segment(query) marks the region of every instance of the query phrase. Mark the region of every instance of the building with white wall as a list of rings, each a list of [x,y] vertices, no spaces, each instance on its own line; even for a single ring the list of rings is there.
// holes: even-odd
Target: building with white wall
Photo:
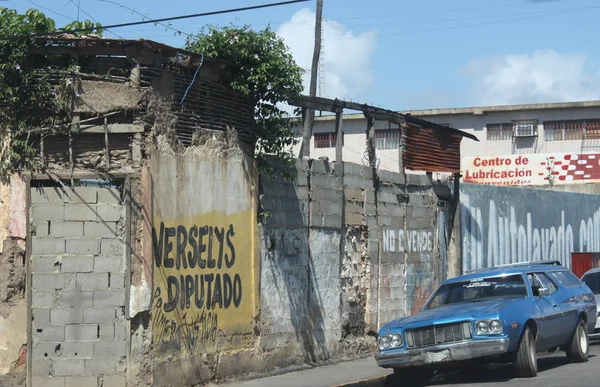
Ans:
[[[545,160],[549,155],[566,154],[592,154],[600,151],[600,101],[577,102],[461,108],[420,110],[402,112],[425,120],[459,129],[477,136],[480,142],[463,140],[461,145],[462,169],[472,166],[474,158],[488,158],[494,164],[492,156],[508,156],[513,166],[519,155],[525,155],[518,160]],[[343,115],[343,161],[358,163],[366,163],[366,136],[367,122],[362,113]],[[400,131],[398,125],[376,120],[375,127],[375,142],[380,169],[395,171],[399,171],[399,157]],[[335,116],[329,115],[315,118],[311,148],[311,158],[328,157],[331,161],[335,160]],[[295,151],[299,152],[300,144]]]

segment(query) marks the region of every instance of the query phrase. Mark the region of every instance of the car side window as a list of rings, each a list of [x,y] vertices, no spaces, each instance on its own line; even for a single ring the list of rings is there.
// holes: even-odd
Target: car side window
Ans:
[[[536,276],[539,280],[544,288],[548,289],[548,294],[552,294],[557,291],[557,287],[547,275],[548,274],[542,273],[535,273]]]
[[[540,273],[528,273],[527,275],[529,282],[531,286],[534,297],[539,297],[539,291],[542,287],[548,290],[548,295],[552,294],[552,293],[556,292],[557,288],[547,275],[544,273],[538,272]]]
[[[581,281],[573,274],[569,271],[563,271],[555,271],[549,272],[550,276],[556,280],[561,286],[568,287],[573,286],[577,286],[581,285]]]

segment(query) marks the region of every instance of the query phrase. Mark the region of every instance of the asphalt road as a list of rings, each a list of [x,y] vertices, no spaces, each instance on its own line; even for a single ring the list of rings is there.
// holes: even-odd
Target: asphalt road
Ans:
[[[538,376],[534,378],[515,378],[511,366],[494,366],[483,368],[474,368],[451,375],[445,375],[440,378],[432,380],[426,385],[440,387],[482,386],[523,387],[595,387],[600,386],[600,344],[593,343],[590,348],[590,357],[587,363],[568,363],[564,352],[558,351],[552,354],[538,355]],[[394,383],[385,383],[392,385]]]

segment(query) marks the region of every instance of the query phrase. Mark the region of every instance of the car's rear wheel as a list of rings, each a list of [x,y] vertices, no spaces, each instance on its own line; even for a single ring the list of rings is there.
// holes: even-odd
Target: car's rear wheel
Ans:
[[[570,362],[584,362],[588,361],[589,355],[589,345],[587,332],[585,322],[580,319],[574,332],[569,342],[566,347],[566,351],[567,357]]]
[[[537,376],[537,355],[535,345],[535,340],[531,328],[525,327],[516,355],[514,363],[516,375],[519,377],[533,377]]]
[[[411,367],[407,368],[394,368],[394,378],[397,383],[402,386],[413,387],[420,387],[425,385],[428,381],[432,374],[432,372],[428,369],[423,368],[419,367]]]

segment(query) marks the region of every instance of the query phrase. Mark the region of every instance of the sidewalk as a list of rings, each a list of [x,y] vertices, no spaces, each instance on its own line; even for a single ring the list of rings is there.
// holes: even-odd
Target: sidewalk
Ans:
[[[257,379],[241,382],[225,384],[220,384],[219,387],[327,387],[342,386],[346,387],[355,386],[367,386],[373,384],[381,379],[379,384],[383,386],[383,381],[387,375],[392,374],[391,370],[380,368],[372,356],[367,358],[353,361],[339,363],[334,365],[328,365],[305,370],[288,373],[276,376]]]

